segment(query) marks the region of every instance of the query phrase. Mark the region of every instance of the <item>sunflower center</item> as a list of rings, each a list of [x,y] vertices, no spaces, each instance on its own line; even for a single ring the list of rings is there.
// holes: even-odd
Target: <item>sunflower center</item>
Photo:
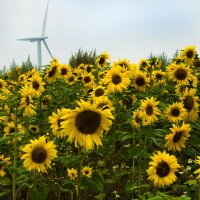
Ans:
[[[28,106],[30,102],[30,100],[29,96],[26,96],[26,105]]]
[[[188,50],[186,53],[187,58],[192,58],[193,56],[194,55],[192,50]]]
[[[112,81],[115,85],[119,85],[117,84],[121,83],[121,77],[119,75],[115,75],[113,76],[112,77]]]
[[[162,79],[162,74],[156,74],[156,78],[158,79]]]
[[[89,66],[87,66],[86,70],[89,74],[91,72],[92,68]]]
[[[49,77],[51,77],[49,78],[53,77],[56,72],[56,67],[55,66],[51,68],[53,69],[49,71],[48,76]]]
[[[63,68],[61,70],[61,74],[64,75],[68,74],[67,73],[67,69]]]
[[[183,102],[184,104],[184,108],[185,108],[189,111],[191,111],[194,105],[194,100],[192,96],[186,96]]]
[[[95,96],[98,97],[103,95],[104,94],[104,90],[101,88],[99,88],[95,90]]]
[[[169,167],[168,163],[164,162],[166,161],[161,161],[158,165],[156,169],[156,172],[159,177],[164,177],[168,175],[170,171],[170,167]]]
[[[103,58],[102,56],[99,60],[99,64],[102,65],[104,64],[105,60],[104,56]]]
[[[84,77],[84,82],[87,83],[91,82],[91,78],[89,76],[85,76],[87,77]]]
[[[74,81],[74,77],[69,77],[68,81],[71,82],[73,82]]]
[[[35,127],[31,127],[31,131],[34,132],[36,132],[37,128]]]
[[[15,132],[15,128],[14,127],[10,128],[9,134],[10,132],[10,134]]]
[[[180,112],[178,108],[174,108],[174,110],[173,108],[171,112],[172,116],[177,117],[179,116]]]
[[[32,83],[33,89],[37,90],[39,87],[40,86],[38,82],[37,81],[33,81]]]
[[[145,83],[145,81],[143,77],[138,77],[136,80],[136,85],[141,86],[143,86]]]
[[[178,80],[184,80],[187,76],[187,72],[183,69],[178,69],[177,71],[176,69],[175,76]]]
[[[35,148],[32,153],[31,156],[32,156],[32,160],[36,163],[43,163],[47,157],[47,151],[42,147],[37,147],[39,148]]]
[[[140,124],[140,119],[138,114],[135,118],[135,122],[139,124]]]
[[[149,104],[146,108],[146,111],[147,115],[151,116],[153,113],[153,107],[150,105]]]
[[[84,175],[88,175],[89,173],[89,171],[87,169],[84,173],[86,174]]]
[[[1,84],[3,83],[0,83],[0,87],[1,89],[3,85]]]
[[[98,113],[90,110],[86,110],[78,114],[75,120],[75,124],[77,128],[81,133],[86,134],[92,134],[96,132],[100,125],[101,121],[101,115]]]
[[[177,131],[179,132],[176,132],[175,136],[173,138],[173,142],[175,142],[175,143],[179,141],[182,136],[182,132],[181,131]]]

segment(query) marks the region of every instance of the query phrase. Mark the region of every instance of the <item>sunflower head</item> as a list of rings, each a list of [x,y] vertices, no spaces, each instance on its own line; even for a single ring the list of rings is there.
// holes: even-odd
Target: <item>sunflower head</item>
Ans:
[[[77,170],[73,168],[69,169],[68,167],[67,172],[67,174],[70,179],[75,180],[73,179],[77,178]]]
[[[89,177],[87,178],[91,178],[93,171],[94,170],[90,167],[86,166],[87,167],[84,167],[81,171],[83,175]]]

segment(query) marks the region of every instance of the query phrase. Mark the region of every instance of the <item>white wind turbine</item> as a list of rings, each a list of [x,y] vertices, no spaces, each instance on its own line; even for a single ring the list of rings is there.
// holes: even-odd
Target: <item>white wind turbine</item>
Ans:
[[[43,23],[42,28],[42,35],[37,37],[23,38],[17,40],[24,41],[37,42],[37,48],[38,64],[38,69],[39,67],[39,70],[42,65],[42,57],[41,46],[41,42],[43,42],[51,58],[53,59],[53,57],[48,46],[46,41],[45,40],[49,37],[45,36],[46,23],[47,19],[48,8],[49,0],[48,0],[45,14]]]

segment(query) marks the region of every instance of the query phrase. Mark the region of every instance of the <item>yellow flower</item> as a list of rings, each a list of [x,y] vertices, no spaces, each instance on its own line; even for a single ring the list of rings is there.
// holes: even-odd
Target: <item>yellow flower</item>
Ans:
[[[188,46],[186,47],[182,50],[180,54],[180,58],[184,60],[186,62],[184,63],[191,64],[192,64],[194,59],[197,54],[196,47],[194,46]]]
[[[87,167],[85,167],[81,170],[82,174],[88,177],[89,178],[91,178],[93,171],[91,167],[85,166]]]
[[[177,177],[176,178],[175,172],[177,172],[180,167],[175,156],[171,155],[170,155],[164,151],[165,152],[160,152],[160,150],[157,154],[153,154],[153,156],[151,156],[152,161],[149,164],[150,166],[148,170],[147,171],[149,177],[147,178],[150,180],[154,182],[155,186],[160,186],[162,187],[167,186],[171,184],[176,181]]]
[[[39,137],[39,139],[30,140],[30,144],[25,145],[25,147],[21,150],[26,153],[23,155],[22,155],[21,159],[25,159],[23,163],[25,168],[29,171],[33,171],[37,170],[39,172],[46,172],[47,174],[47,169],[50,168],[51,168],[51,163],[53,159],[57,157],[57,153],[56,146],[53,142],[53,141],[46,142],[45,136],[41,136],[43,137]]]
[[[77,170],[73,168],[69,169],[67,169],[67,173],[69,178],[73,180],[76,178],[77,178]]]
[[[184,124],[184,122],[181,126],[173,124],[172,126],[174,127],[170,128],[171,132],[171,133],[165,136],[165,138],[167,141],[165,145],[168,149],[169,150],[181,151],[181,148],[185,148],[185,142],[190,136],[190,130],[191,132],[190,124]]]
[[[2,176],[2,177],[6,175],[6,174],[5,170],[4,170],[6,166],[11,164],[9,160],[10,160],[10,157],[6,157],[2,154],[1,156],[0,154],[0,176]]]

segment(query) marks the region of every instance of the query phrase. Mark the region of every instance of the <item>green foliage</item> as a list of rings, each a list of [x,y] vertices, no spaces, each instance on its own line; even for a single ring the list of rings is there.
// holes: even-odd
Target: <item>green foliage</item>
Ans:
[[[77,52],[70,57],[68,62],[70,66],[73,66],[71,67],[75,68],[81,64],[83,63],[84,64],[89,64],[94,65],[95,63],[95,61],[97,57],[96,50],[86,51],[85,51],[80,48]]]

